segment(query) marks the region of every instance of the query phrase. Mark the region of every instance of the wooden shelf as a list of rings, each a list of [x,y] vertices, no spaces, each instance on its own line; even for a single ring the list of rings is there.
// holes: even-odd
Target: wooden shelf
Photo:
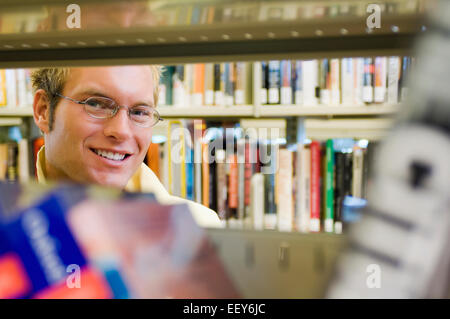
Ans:
[[[343,105],[335,106],[316,106],[276,105],[272,106],[265,105],[261,106],[245,105],[240,106],[231,106],[227,107],[221,106],[204,106],[188,107],[158,106],[158,110],[163,118],[265,118],[292,117],[332,117],[336,116],[355,117],[386,116],[394,115],[398,111],[399,107],[395,105],[378,105],[356,106],[347,106]],[[28,106],[24,107],[0,107],[0,117],[33,117],[33,112],[32,107]]]

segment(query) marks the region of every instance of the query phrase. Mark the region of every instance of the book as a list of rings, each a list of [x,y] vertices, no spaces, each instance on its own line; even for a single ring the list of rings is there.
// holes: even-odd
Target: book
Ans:
[[[377,103],[384,103],[386,99],[386,95],[387,83],[386,85],[387,77],[387,58],[385,57],[376,57],[375,60],[375,72],[374,79],[375,83],[374,94],[374,102]]]
[[[268,63],[264,61],[262,61],[261,64],[261,85],[260,94],[261,104],[268,104]]]
[[[264,175],[260,173],[255,173],[251,178],[250,206],[250,211],[251,211],[250,215],[252,219],[252,223],[253,229],[258,230],[264,230],[264,214],[265,210],[264,201],[265,203],[264,197],[265,193],[264,188]]]
[[[367,104],[373,103],[374,99],[374,68],[373,59],[371,58],[364,58],[364,72],[363,93],[363,102]]]
[[[340,91],[341,93],[340,69],[340,60],[338,59],[331,59],[330,64],[330,104],[335,106],[340,105],[341,100],[341,96]]]
[[[190,103],[186,103],[186,92],[184,76],[185,76],[185,69],[184,65],[177,65],[175,68],[172,78],[172,82],[173,90],[172,88],[173,96],[173,105],[179,107],[188,106],[189,104]]]
[[[221,220],[225,220],[229,218],[227,211],[227,184],[226,161],[226,151],[222,149],[218,149],[216,152],[216,164],[217,186],[217,214]]]
[[[320,143],[317,141],[312,141],[310,146],[311,160],[311,184],[310,189],[311,193],[310,197],[311,199],[311,203],[310,232],[319,232],[321,228],[320,195],[320,169],[321,165],[320,160]]]
[[[268,64],[268,104],[279,104],[280,102],[280,89],[281,83],[280,72],[280,61],[269,61]]]
[[[352,58],[343,58],[341,61],[341,76],[342,84],[341,82],[342,92],[342,104],[346,106],[350,105],[354,105],[354,93],[356,93],[354,89],[354,62]]]
[[[204,73],[205,71],[204,80],[204,105],[210,106],[209,105],[214,105],[214,64],[210,63],[206,63],[204,67]]]
[[[279,150],[279,163],[278,178],[280,182],[278,184],[278,192],[277,196],[278,198],[277,205],[278,231],[288,231],[293,231],[294,215],[293,190],[293,153],[287,149],[283,148]]]
[[[214,65],[214,105],[221,106],[225,105],[224,95],[225,89],[224,68],[224,63],[217,63],[215,64]]]
[[[397,104],[399,101],[399,88],[400,72],[400,68],[401,62],[400,57],[396,56],[392,56],[388,58],[387,93],[387,100],[388,104]]]
[[[303,70],[302,61],[297,60],[292,64],[293,70],[292,72],[293,76],[293,85],[292,85],[294,89],[294,101],[295,105],[299,105],[297,106],[303,105]]]
[[[194,65],[194,76],[193,89],[192,102],[193,106],[201,106],[204,104],[205,80],[205,64],[199,63],[195,64]]]
[[[308,60],[302,62],[303,78],[302,82],[303,84],[303,104],[306,106],[315,106],[318,104],[318,100],[320,93],[319,81],[318,72],[318,60]]]
[[[325,232],[333,232],[334,216],[334,173],[335,169],[334,156],[334,147],[332,138],[326,141],[326,165],[325,188],[325,213],[324,228]]]
[[[320,97],[320,104],[325,105],[327,106],[331,104],[331,73],[329,59],[322,59],[320,62],[319,75]]]
[[[0,106],[6,106],[7,104],[7,94],[6,77],[5,70],[1,70],[0,68]]]
[[[352,196],[360,198],[363,198],[363,165],[364,155],[363,151],[360,147],[356,146],[355,146],[353,150],[352,167]]]
[[[296,209],[296,227],[298,231],[306,233],[309,232],[310,226],[310,212],[311,208],[310,203],[310,189],[311,183],[310,179],[311,173],[311,156],[310,149],[306,147],[303,143],[298,143],[297,154],[297,164],[298,166],[296,178],[297,184]]]
[[[238,219],[243,221],[246,218],[245,213],[245,143],[245,138],[240,138],[237,142],[237,158],[238,180],[238,209],[237,211],[238,215]]]
[[[292,88],[291,84],[292,80],[291,67],[291,61],[289,60],[282,60],[280,63],[280,76],[281,80],[280,97],[280,104],[283,105],[289,105],[293,104],[292,97]]]

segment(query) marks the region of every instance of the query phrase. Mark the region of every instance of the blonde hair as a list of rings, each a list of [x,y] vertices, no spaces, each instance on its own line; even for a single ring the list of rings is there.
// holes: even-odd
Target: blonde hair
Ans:
[[[49,101],[50,110],[49,129],[52,130],[53,126],[55,109],[60,99],[61,98],[55,94],[61,94],[65,85],[71,69],[69,68],[40,68],[32,71],[31,76],[31,80],[34,92],[40,89],[44,90]],[[159,82],[162,71],[162,67],[158,65],[149,65],[152,72],[153,82],[153,97],[154,95],[155,106],[157,105],[159,92]]]

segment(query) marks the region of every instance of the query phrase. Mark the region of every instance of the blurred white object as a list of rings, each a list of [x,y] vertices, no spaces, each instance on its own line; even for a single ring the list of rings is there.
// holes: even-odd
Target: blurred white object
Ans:
[[[335,276],[329,286],[326,297],[333,298],[450,298],[450,250],[447,246],[450,242],[450,36],[450,0],[441,0],[430,20],[431,24],[428,33],[419,43],[417,64],[410,80],[412,89],[408,101],[404,104],[396,127],[381,145],[375,157],[373,182],[368,194],[369,204],[361,221],[352,227],[349,234],[350,246],[338,263]]]

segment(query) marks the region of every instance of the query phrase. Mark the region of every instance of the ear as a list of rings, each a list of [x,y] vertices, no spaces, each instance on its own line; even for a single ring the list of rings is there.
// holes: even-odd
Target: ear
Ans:
[[[50,103],[46,93],[43,89],[38,89],[34,95],[33,108],[33,114],[34,120],[36,124],[43,133],[48,134],[50,130]]]

